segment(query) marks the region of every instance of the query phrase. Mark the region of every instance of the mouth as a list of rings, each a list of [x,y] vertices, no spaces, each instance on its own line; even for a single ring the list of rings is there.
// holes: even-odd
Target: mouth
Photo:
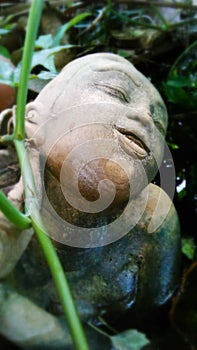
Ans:
[[[115,128],[119,139],[120,145],[125,152],[130,155],[135,156],[139,159],[143,159],[149,155],[150,151],[149,149],[141,138],[134,133],[122,128],[116,126]]]

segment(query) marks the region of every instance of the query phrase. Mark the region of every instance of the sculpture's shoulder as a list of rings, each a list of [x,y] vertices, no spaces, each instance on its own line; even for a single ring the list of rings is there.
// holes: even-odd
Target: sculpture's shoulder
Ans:
[[[141,221],[145,224],[148,233],[152,233],[157,232],[165,228],[169,227],[171,232],[176,232],[178,236],[180,233],[180,228],[178,215],[172,200],[164,190],[156,185],[151,183],[148,185],[147,198],[147,203],[145,211]]]
[[[136,227],[128,235],[128,245],[130,250],[135,253],[134,249],[138,248],[139,252],[136,256],[141,256],[141,262],[138,268],[138,283],[140,287],[137,296],[133,310],[135,318],[135,314],[143,314],[150,309],[164,304],[173,294],[179,280],[180,274],[181,246],[180,226],[178,216],[174,204],[166,192],[159,187],[150,183],[146,189],[146,204],[144,212]]]

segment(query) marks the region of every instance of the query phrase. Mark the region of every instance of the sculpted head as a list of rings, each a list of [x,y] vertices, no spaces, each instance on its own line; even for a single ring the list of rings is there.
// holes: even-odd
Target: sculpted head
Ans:
[[[164,139],[167,125],[167,112],[163,100],[152,84],[127,60],[117,55],[108,53],[98,53],[85,56],[69,63],[56,78],[51,81],[40,93],[34,102],[27,105],[26,128],[28,137],[33,137],[47,159],[47,163],[52,174],[61,179],[63,189],[69,186],[69,196],[78,199],[78,193],[75,189],[76,185],[83,197],[92,202],[98,200],[100,189],[104,196],[109,197],[114,185],[116,188],[115,201],[121,203],[128,199],[129,195],[134,197],[139,194],[142,190],[154,177],[162,160]]]

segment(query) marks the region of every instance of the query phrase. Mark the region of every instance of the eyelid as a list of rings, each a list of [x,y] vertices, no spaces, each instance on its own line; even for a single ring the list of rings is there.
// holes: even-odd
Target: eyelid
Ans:
[[[98,89],[99,89],[105,92],[111,96],[117,98],[122,102],[130,103],[130,99],[126,91],[121,87],[116,86],[116,87],[109,84],[100,83],[94,82],[94,86]]]

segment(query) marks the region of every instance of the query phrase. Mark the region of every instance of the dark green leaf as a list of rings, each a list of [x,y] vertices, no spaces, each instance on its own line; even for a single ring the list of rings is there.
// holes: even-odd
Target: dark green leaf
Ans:
[[[178,196],[179,200],[185,197],[186,197],[187,193],[187,192],[185,188],[183,189],[179,192],[178,191]]]
[[[162,85],[164,86],[165,93],[167,97],[169,102],[182,106],[184,106],[184,109],[187,110],[195,108],[197,104],[197,97],[195,93],[191,94],[187,93],[183,88],[179,87],[175,87],[169,86],[166,84]]]
[[[1,55],[5,57],[10,59],[11,57],[10,53],[9,52],[4,46],[0,46],[0,55]]]
[[[174,150],[177,149],[179,149],[179,146],[177,144],[170,142],[168,142],[169,147]]]
[[[121,56],[125,58],[128,58],[134,55],[134,50],[128,50],[124,49],[126,50],[118,50],[117,53]]]
[[[194,80],[189,77],[177,76],[171,78],[167,81],[167,85],[173,87],[194,87],[195,82],[194,81]]]
[[[186,238],[188,239],[184,238],[186,239],[182,239],[182,253],[188,257],[188,259],[192,259],[191,260],[194,258],[195,254],[196,247],[194,242],[192,238]]]

